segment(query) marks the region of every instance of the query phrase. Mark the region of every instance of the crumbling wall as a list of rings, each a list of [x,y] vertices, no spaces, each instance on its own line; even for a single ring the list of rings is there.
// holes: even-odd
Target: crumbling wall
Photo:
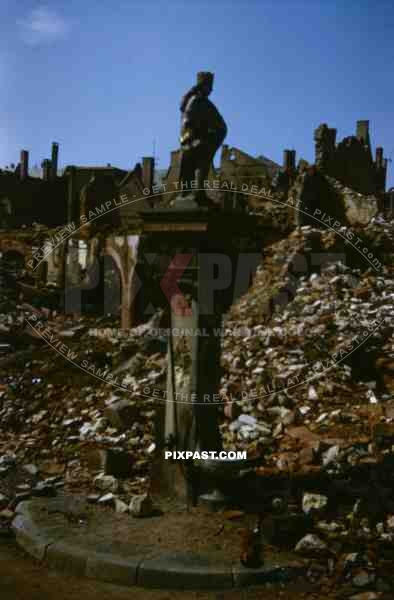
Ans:
[[[145,188],[152,190],[153,186],[152,179],[154,175],[154,162],[151,166],[150,172],[145,164],[147,174],[143,169],[140,163],[137,163],[132,171],[130,171],[124,179],[120,183],[117,189],[117,193],[120,200],[119,205],[119,210],[120,220],[122,224],[126,224],[130,221],[135,220],[136,216],[138,212],[152,207],[153,201],[157,199],[143,194]],[[146,163],[154,160],[145,156]]]
[[[315,166],[304,165],[301,170],[290,191],[287,202],[294,222],[298,226],[309,225],[316,227],[323,226],[325,221],[329,216],[333,221],[338,221],[342,226],[351,225],[366,225],[378,213],[379,199],[373,194],[365,195],[361,194],[332,177],[327,176]]]
[[[376,148],[376,160],[373,161],[369,136],[369,121],[357,121],[357,135],[345,137],[340,143],[336,144],[336,129],[329,128],[324,122],[315,131],[314,137],[315,143],[315,164],[322,172],[336,179],[346,186],[362,194],[372,194],[384,192],[386,178],[387,162],[383,157],[383,148]]]
[[[363,194],[371,194],[376,192],[376,176],[374,164],[372,160],[370,150],[359,140],[355,136],[350,136],[343,139],[338,145],[333,156],[332,167],[328,173],[344,184]]]
[[[0,228],[11,228],[30,225],[38,223],[51,227],[61,225],[66,222],[66,200],[67,192],[66,181],[62,178],[47,181],[37,178],[27,177],[21,181],[18,172],[0,171]]]
[[[251,208],[257,208],[266,202],[262,197],[251,193],[254,185],[259,191],[263,188],[268,189],[271,187],[272,179],[278,172],[280,168],[277,164],[264,157],[254,157],[234,147],[223,145],[221,154],[220,173],[220,181],[222,186],[226,181],[230,191],[223,192],[223,204],[230,208],[243,207],[247,205]],[[230,190],[234,187],[234,191]]]
[[[315,146],[315,163],[318,168],[324,171],[328,171],[332,168],[334,161],[335,150],[336,130],[328,128],[328,127],[324,122],[316,129],[314,134]]]
[[[297,178],[289,193],[288,204],[294,220],[295,224],[301,226],[308,225],[318,228],[321,224],[319,216],[326,214],[343,224],[347,222],[345,208],[341,197],[325,175],[315,166],[303,165]]]
[[[90,227],[94,231],[105,225],[110,225],[117,226],[120,222],[118,209],[111,210],[114,197],[115,197],[115,183],[111,174],[101,173],[96,173],[82,189],[80,195],[80,217],[84,216],[88,222],[94,219]],[[106,207],[106,202],[110,209],[108,210],[103,210],[102,214],[96,217],[97,209],[101,210],[101,207]]]

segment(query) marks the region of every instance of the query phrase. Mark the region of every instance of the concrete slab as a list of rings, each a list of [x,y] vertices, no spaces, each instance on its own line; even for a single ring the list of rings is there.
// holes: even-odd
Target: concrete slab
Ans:
[[[157,588],[199,590],[224,590],[233,588],[233,583],[231,565],[217,562],[207,557],[190,553],[178,552],[168,553],[164,554],[142,560],[141,564],[138,571],[137,584],[143,586]]]

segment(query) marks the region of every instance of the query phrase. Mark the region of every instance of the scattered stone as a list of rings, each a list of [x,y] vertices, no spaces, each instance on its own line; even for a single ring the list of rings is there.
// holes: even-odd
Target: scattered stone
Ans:
[[[39,471],[46,475],[54,476],[58,476],[63,474],[65,470],[65,464],[50,460],[46,460],[39,463]]]
[[[242,407],[240,406],[235,402],[226,402],[224,405],[224,415],[229,419],[232,421],[237,420],[238,418],[242,413]]]
[[[350,600],[379,600],[382,596],[382,592],[378,592],[369,591],[365,592],[359,593],[350,597]]]
[[[250,415],[245,414],[241,414],[238,418],[238,422],[241,424],[246,425],[253,427],[257,426],[257,422],[256,418]]]
[[[92,432],[96,434],[96,433],[100,433],[104,432],[107,428],[109,423],[107,418],[103,417],[100,417],[92,426]]]
[[[110,493],[108,493],[103,496],[100,497],[97,502],[98,504],[107,505],[111,505],[113,504],[115,499],[114,494]]]
[[[360,569],[354,576],[353,574],[352,582],[355,587],[365,587],[369,585],[374,583],[376,576],[374,572],[370,570],[362,569]]]
[[[138,409],[136,405],[131,403],[127,400],[117,400],[105,409],[105,416],[113,427],[121,431],[124,431],[131,428],[138,415]]]
[[[394,533],[394,515],[389,515],[386,520],[386,525],[389,532]]]
[[[33,476],[37,475],[38,471],[38,467],[36,465],[32,464],[27,464],[23,466],[23,468],[29,475]]]
[[[7,454],[0,457],[0,467],[6,468],[7,469],[16,465],[16,456],[13,454]]]
[[[325,553],[327,550],[327,544],[323,541],[315,534],[308,534],[298,542],[295,548],[295,551],[305,556],[318,556]]]
[[[12,505],[15,506],[21,502],[27,501],[27,500],[31,499],[32,495],[32,492],[30,491],[28,492],[24,492],[15,494],[15,496],[12,502]]]
[[[87,496],[87,501],[89,504],[93,504],[97,503],[100,497],[100,495],[98,494],[91,494]]]
[[[322,459],[324,467],[325,466],[327,466],[334,462],[337,458],[339,454],[340,449],[338,445],[330,447],[325,453],[324,452]]]
[[[327,507],[328,499],[326,496],[318,494],[305,493],[303,497],[302,504],[302,508],[304,513],[308,515],[322,515]]]
[[[314,445],[320,441],[320,437],[305,426],[299,426],[295,427],[294,426],[287,428],[287,435],[293,439],[298,441],[304,445]]]
[[[119,482],[115,477],[111,475],[106,475],[105,473],[101,473],[95,477],[93,482],[95,487],[99,490],[104,491],[116,493],[119,488]]]
[[[89,435],[93,433],[93,427],[91,423],[85,423],[80,427],[79,432],[81,439],[89,437]]]
[[[20,484],[16,486],[16,489],[21,492],[31,491],[31,486],[27,484]]]
[[[45,482],[40,482],[33,488],[32,488],[31,492],[33,496],[42,497],[49,497],[56,496],[56,488],[52,485]]]
[[[394,422],[392,423],[377,423],[373,424],[372,429],[372,436],[374,443],[378,446],[385,446],[390,445],[394,443]]]
[[[154,510],[152,500],[148,494],[140,494],[142,495],[137,495],[132,498],[129,506],[130,514],[134,517],[140,518],[144,517],[148,517],[152,515]]]
[[[124,502],[118,498],[115,497],[115,511],[120,514],[127,513],[129,509],[129,506]]]
[[[344,529],[343,525],[334,521],[330,522],[323,521],[319,521],[316,525],[316,529],[321,532],[326,534],[333,535],[337,534],[343,531]]]
[[[315,452],[312,446],[308,446],[306,447],[301,449],[300,453],[299,454],[299,465],[304,466],[312,464],[315,460]]]
[[[15,514],[12,510],[8,509],[3,509],[5,510],[0,511],[0,519],[8,521],[9,520],[13,519],[13,518]]]
[[[316,424],[320,424],[324,422],[327,418],[328,417],[328,413],[327,412],[323,412],[316,420]]]
[[[223,512],[223,518],[227,519],[228,520],[235,520],[243,517],[245,513],[243,511],[237,510],[228,510]]]

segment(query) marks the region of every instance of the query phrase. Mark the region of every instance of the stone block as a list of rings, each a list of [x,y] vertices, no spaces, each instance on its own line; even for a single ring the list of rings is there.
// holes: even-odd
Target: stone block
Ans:
[[[91,552],[86,548],[71,544],[67,542],[60,541],[50,545],[47,549],[46,556],[46,562],[50,567],[69,574],[79,576],[84,576],[86,573],[86,569],[88,557]]]
[[[190,553],[174,552],[155,557],[147,558],[142,561],[138,571],[137,585],[163,589],[206,590],[220,590],[231,589],[233,585],[232,569],[230,564],[222,564],[216,561],[197,555]]]
[[[109,553],[95,553],[87,559],[86,576],[92,578],[102,581],[112,583],[117,585],[132,586],[136,584],[137,580],[137,570],[140,560],[139,558],[135,557],[128,558],[114,555]]]
[[[44,530],[38,529],[38,527],[25,516],[21,515],[17,515],[13,521],[12,528],[15,534],[17,543],[29,554],[39,560],[44,558],[47,548],[50,544],[64,535],[64,531],[59,527],[55,527]]]

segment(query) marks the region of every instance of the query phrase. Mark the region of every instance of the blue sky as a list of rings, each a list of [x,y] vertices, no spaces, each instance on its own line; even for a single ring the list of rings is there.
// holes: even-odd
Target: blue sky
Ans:
[[[212,97],[228,123],[229,132],[226,142],[254,155],[263,154],[281,163],[283,148],[296,148],[297,158],[314,159],[313,131],[322,121],[338,129],[338,138],[353,134],[356,120],[369,118],[373,146],[382,145],[388,158],[394,157],[393,103],[394,99],[394,6],[391,1],[369,0],[210,0],[113,0],[60,0],[44,3],[27,0],[1,0],[0,49],[0,165],[17,162],[20,148],[30,149],[32,165],[49,155],[51,141],[60,142],[60,164],[113,164],[125,168],[133,167],[142,155],[152,155],[154,139],[160,169],[168,166],[170,151],[178,147],[179,99],[193,83],[197,70],[215,71],[215,87]],[[393,167],[389,165],[389,184],[394,186]]]

